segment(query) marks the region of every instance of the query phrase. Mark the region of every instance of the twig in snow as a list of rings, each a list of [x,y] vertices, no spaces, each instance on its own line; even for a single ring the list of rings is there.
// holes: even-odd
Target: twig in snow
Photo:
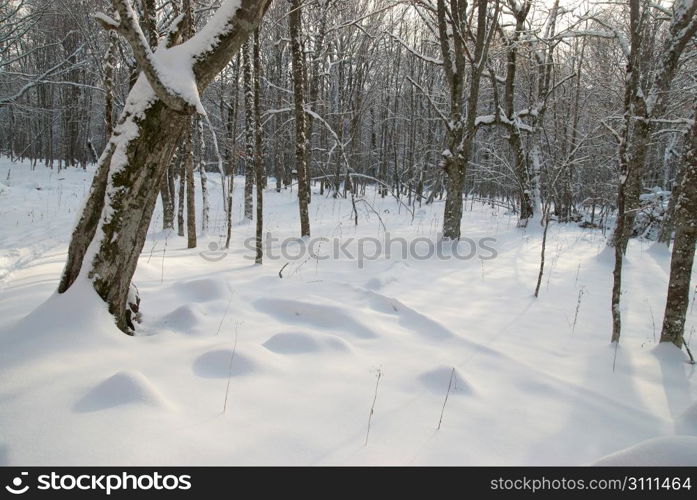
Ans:
[[[289,265],[289,263],[285,263],[281,269],[280,269],[278,274],[281,279],[283,278],[283,272],[285,268]]]
[[[216,335],[217,337],[219,335],[223,324],[229,311],[233,297],[233,293],[231,292],[230,298],[228,302],[222,318],[220,322],[217,330]]]
[[[579,291],[577,303],[572,329],[572,336],[575,331],[576,326],[581,304],[582,298],[584,291],[585,287],[582,286]]]
[[[367,446],[370,432],[372,419],[374,412],[375,405],[377,397],[379,383],[382,376],[382,372],[379,368],[377,371],[377,377],[374,396],[370,411],[366,436],[365,442],[364,446]]]
[[[689,345],[692,338],[692,334],[694,333],[695,328],[693,325],[690,332],[690,335],[687,342],[684,342],[684,345],[687,352],[689,356],[691,361],[690,364],[695,365],[696,363],[694,358],[691,352]]]
[[[164,271],[166,252],[168,240],[169,235],[171,231],[171,230],[172,229],[168,230],[166,235],[162,254],[161,271],[161,284],[163,283],[164,279]]]
[[[579,262],[576,275],[575,282],[575,286],[577,286],[580,272],[581,264],[580,262]]]
[[[238,329],[239,323],[235,323],[235,337],[233,349],[230,359],[228,369],[228,377],[225,396],[224,404],[223,413],[226,413],[229,395],[229,390],[231,382],[232,370],[232,365],[236,352],[238,337]]]
[[[544,227],[542,243],[541,251],[540,268],[537,283],[535,290],[534,296],[536,299],[539,295],[539,292],[544,271],[545,255],[545,251],[547,238],[547,234],[549,226],[550,219],[549,210],[549,206],[546,206],[543,212],[543,217]]]
[[[436,430],[440,430],[444,413],[444,412],[453,383],[453,382],[455,375],[455,368],[453,367],[452,369],[448,387],[440,416],[439,422]]]
[[[652,322],[653,334],[653,339],[655,343],[656,341],[656,325],[655,318],[653,312],[652,307],[649,303],[649,310]]]

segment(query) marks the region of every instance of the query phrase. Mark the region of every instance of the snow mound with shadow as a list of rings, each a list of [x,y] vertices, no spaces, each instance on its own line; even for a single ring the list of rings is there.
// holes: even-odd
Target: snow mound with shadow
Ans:
[[[273,336],[263,343],[263,346],[274,353],[292,355],[324,352],[333,351],[346,351],[349,349],[346,343],[342,340],[336,337],[330,336],[319,336],[306,333],[280,333]]]
[[[195,333],[199,332],[199,328],[204,320],[204,316],[195,305],[185,305],[175,309],[161,318],[158,322],[158,326],[184,333]]]
[[[231,291],[228,286],[223,280],[214,278],[206,278],[177,283],[172,286],[179,292],[181,297],[187,299],[186,302],[208,302],[218,300],[228,299],[230,295]]]
[[[121,371],[103,381],[80,398],[73,407],[74,411],[82,413],[94,412],[131,404],[143,404],[164,409],[171,409],[172,405],[164,398],[156,387],[141,373],[137,371]]]
[[[258,371],[258,366],[253,360],[231,349],[217,349],[205,353],[196,358],[193,365],[193,371],[197,376],[205,378],[227,378],[230,376],[243,376]]]
[[[594,466],[697,466],[697,437],[683,436],[667,436],[648,440],[606,456],[593,463]]]
[[[687,408],[675,421],[675,430],[676,434],[697,436],[697,401]]]
[[[254,306],[258,310],[274,317],[281,322],[292,323],[298,323],[325,329],[331,329],[345,332],[354,337],[365,339],[377,338],[377,334],[338,307],[309,303],[295,300],[262,298],[255,301]]]
[[[455,369],[453,374],[453,367],[443,366],[421,373],[418,377],[419,383],[430,391],[439,395],[445,395],[448,391],[450,385],[450,394],[471,394],[473,391],[471,386],[467,383],[462,375]]]

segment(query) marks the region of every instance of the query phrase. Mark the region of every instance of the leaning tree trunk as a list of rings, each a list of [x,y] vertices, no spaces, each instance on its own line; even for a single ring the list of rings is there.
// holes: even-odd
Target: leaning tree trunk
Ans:
[[[81,274],[89,279],[98,295],[106,302],[120,329],[129,334],[133,329],[133,310],[128,305],[132,279],[145,239],[163,176],[185,127],[190,123],[193,106],[163,84],[152,64],[153,53],[142,37],[137,36],[135,15],[128,0],[114,0],[121,22],[102,16],[100,22],[109,29],[116,29],[127,38],[143,71],[129,97],[118,125],[100,162],[87,202],[72,236],[67,263],[58,291],[65,292]],[[229,0],[223,3],[216,14],[220,17],[211,30],[202,30],[202,36],[210,37],[210,42],[191,46],[195,53],[193,70],[200,93],[224,67],[256,27],[270,4],[270,0]]]
[[[691,277],[697,239],[697,111],[693,125],[688,133],[685,147],[683,172],[679,198],[676,203],[675,214],[676,233],[672,255],[670,276],[665,313],[662,329],[661,342],[671,342],[681,348],[684,341],[684,327],[689,300]]]

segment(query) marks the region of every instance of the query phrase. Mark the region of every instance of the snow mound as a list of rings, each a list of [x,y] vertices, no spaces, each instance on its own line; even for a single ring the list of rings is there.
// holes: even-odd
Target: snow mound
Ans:
[[[262,345],[272,352],[280,354],[301,354],[323,352],[334,350],[339,351],[347,351],[348,347],[345,342],[338,338],[332,337],[326,338],[322,338],[306,333],[282,333],[272,336]]]
[[[74,411],[82,413],[93,412],[131,404],[144,404],[163,409],[168,409],[173,406],[161,395],[159,391],[140,371],[121,371],[103,381],[84,395],[73,407]]]
[[[65,294],[55,293],[19,321],[0,330],[0,335],[7,343],[0,351],[0,365],[4,368],[14,365],[20,365],[29,361],[39,362],[42,357],[60,355],[64,353],[75,353],[82,349],[107,349],[130,345],[132,338],[125,335],[116,328],[113,317],[108,311],[105,304],[86,280],[77,280]]]
[[[686,409],[675,421],[675,430],[676,434],[697,436],[697,402]]]
[[[189,305],[184,305],[172,311],[161,318],[158,324],[173,330],[185,333],[194,333],[198,331],[198,327],[203,321],[204,316],[195,306]]]
[[[445,395],[448,391],[450,385],[450,394],[464,394],[473,392],[471,387],[457,370],[453,371],[453,367],[443,365],[432,370],[421,373],[418,378],[419,382],[430,391],[439,395]],[[452,385],[450,383],[452,375]]]
[[[230,376],[244,376],[258,371],[258,366],[253,360],[231,349],[217,349],[205,353],[201,355],[194,361],[193,370],[197,376],[205,378],[227,378]]]
[[[229,298],[230,294],[230,290],[227,285],[223,280],[219,279],[207,278],[209,279],[201,279],[178,283],[173,286],[180,292],[182,297],[188,299],[188,302],[205,302]]]
[[[372,291],[368,291],[369,302],[372,309],[376,311],[397,316],[400,325],[418,334],[429,338],[441,340],[454,337],[454,334],[434,320],[427,316],[406,305],[397,299]]]
[[[261,298],[255,301],[254,305],[258,310],[274,317],[282,322],[291,323],[298,323],[316,327],[322,329],[331,329],[344,331],[355,337],[366,339],[376,338],[377,334],[353,318],[338,307],[308,303],[294,300]]]
[[[697,466],[697,437],[679,436],[668,436],[651,439],[604,457],[591,464],[597,466]]]

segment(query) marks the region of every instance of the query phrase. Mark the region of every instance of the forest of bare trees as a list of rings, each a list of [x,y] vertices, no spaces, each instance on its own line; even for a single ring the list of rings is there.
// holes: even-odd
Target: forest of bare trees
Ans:
[[[84,268],[124,331],[133,331],[138,299],[130,283],[158,197],[164,208],[163,226],[187,235],[190,249],[196,247],[197,228],[205,232],[210,224],[206,177],[222,175],[230,243],[233,175],[245,175],[244,217],[257,221],[257,262],[262,262],[263,194],[265,189],[297,191],[299,236],[310,236],[311,187],[324,196],[355,199],[371,186],[409,208],[444,200],[443,237],[456,240],[468,228],[462,224],[463,203],[473,198],[517,213],[520,227],[554,222],[597,229],[604,232],[615,258],[612,301],[613,341],[620,341],[622,270],[628,239],[641,238],[674,246],[662,340],[682,346],[697,226],[695,102],[697,98],[697,5],[691,0],[662,1],[462,0],[245,0],[222,3],[214,0],[11,0],[0,3],[0,154],[31,162],[32,168],[67,169],[98,162],[97,174],[73,237],[60,291],[66,291]],[[194,206],[194,174],[201,176],[203,206]],[[180,83],[171,70],[190,56]],[[108,205],[109,218],[99,217]]]

